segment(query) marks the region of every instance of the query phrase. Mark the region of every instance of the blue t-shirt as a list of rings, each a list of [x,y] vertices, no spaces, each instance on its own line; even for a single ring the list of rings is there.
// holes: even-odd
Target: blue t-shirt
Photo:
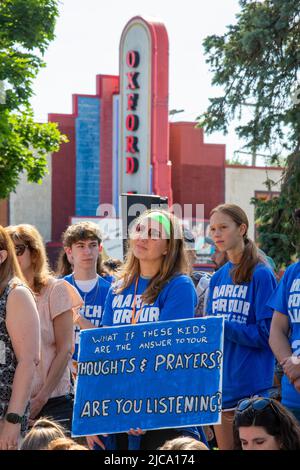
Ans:
[[[102,274],[102,278],[110,284],[111,284],[115,281],[115,277],[108,274]]]
[[[80,308],[80,314],[92,323],[96,327],[100,327],[104,311],[104,307],[107,295],[110,288],[110,283],[103,279],[102,277],[98,276],[98,281],[91,291],[87,292],[83,292],[76,283],[73,274],[66,276],[63,278],[76,288],[84,301],[84,305]],[[73,356],[73,360],[77,361],[78,356],[80,327],[77,324],[74,328],[75,338],[75,350]]]
[[[268,305],[273,309],[288,317],[290,333],[288,338],[293,354],[300,356],[300,261],[288,267],[283,276],[276,290],[268,301]],[[285,374],[282,379],[282,404],[290,408],[300,408],[300,395],[289,381]]]
[[[144,323],[189,318],[193,318],[196,305],[197,305],[197,294],[192,280],[187,275],[176,275],[168,281],[159,294],[154,303],[150,304],[143,304],[141,297],[151,280],[140,276],[135,297],[135,282],[119,294],[114,293],[115,285],[111,287],[107,297],[102,323],[103,326],[115,326],[127,324],[131,324],[132,318],[132,312],[135,298],[137,323]],[[180,432],[195,435],[199,439],[197,428],[193,427],[189,427],[184,429],[178,428]],[[139,443],[139,439],[133,439],[129,435],[129,448],[138,448]]]
[[[194,312],[197,302],[197,295],[193,283],[189,277],[185,275],[177,275],[168,281],[152,304],[143,304],[142,300],[142,296],[148,285],[151,280],[140,276],[137,287],[136,296],[134,296],[135,291],[135,281],[126,289],[119,294],[114,293],[115,286],[111,287],[107,297],[102,324],[105,326],[114,326],[127,324],[131,324],[132,320],[132,312],[134,305],[134,297],[135,297],[137,323],[144,323],[177,319],[194,318]]]
[[[270,325],[273,312],[271,308],[266,306],[266,302],[276,287],[276,279],[271,269],[262,263],[257,265],[254,269],[251,281],[240,285],[234,284],[230,273],[233,267],[232,263],[228,262],[214,274],[210,282],[209,295],[207,306],[207,315],[220,316],[225,316],[223,375],[223,409],[234,408],[239,400],[258,393],[262,393],[272,386],[274,371],[274,357],[268,343]]]

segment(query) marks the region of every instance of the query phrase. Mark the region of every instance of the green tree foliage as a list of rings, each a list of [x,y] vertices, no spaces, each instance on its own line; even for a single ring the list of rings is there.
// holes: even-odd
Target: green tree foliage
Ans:
[[[19,180],[20,173],[25,170],[29,182],[40,182],[47,171],[46,155],[50,152],[58,151],[61,143],[67,141],[66,137],[60,134],[56,124],[51,123],[41,124],[35,123],[30,105],[30,99],[33,94],[33,81],[41,68],[45,65],[42,57],[49,44],[54,38],[54,31],[58,10],[58,0],[0,0],[0,7],[0,158],[0,198],[6,198],[16,187]]]
[[[297,255],[298,235],[293,219],[294,208],[300,207],[300,100],[294,84],[299,80],[300,48],[300,0],[240,0],[240,11],[237,17],[236,24],[228,26],[226,33],[222,36],[213,35],[204,39],[204,47],[207,61],[213,74],[212,84],[222,86],[222,95],[211,99],[207,111],[198,117],[198,125],[209,133],[220,130],[227,134],[229,123],[233,120],[239,120],[235,130],[238,136],[246,142],[244,149],[254,155],[258,150],[270,155],[270,165],[282,161],[282,155],[288,155],[282,179],[282,188],[280,196],[266,201],[252,200],[256,207],[259,240],[261,247],[269,256],[273,257],[278,267],[284,266],[290,263],[293,257]],[[267,181],[267,187],[271,191],[273,182]]]

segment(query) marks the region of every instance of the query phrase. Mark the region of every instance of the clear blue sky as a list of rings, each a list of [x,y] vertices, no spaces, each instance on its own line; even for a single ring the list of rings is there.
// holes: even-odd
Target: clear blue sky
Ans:
[[[46,122],[48,113],[70,113],[72,104],[71,93],[95,94],[95,75],[100,74],[119,74],[118,52],[120,37],[124,26],[131,17],[138,15],[163,20],[168,32],[170,57],[169,68],[169,108],[184,109],[185,112],[174,116],[173,120],[181,120],[194,121],[197,116],[206,109],[209,97],[216,96],[220,91],[211,87],[211,77],[203,52],[202,41],[207,35],[224,33],[227,25],[235,22],[235,16],[239,9],[238,0],[187,0],[178,2],[173,0],[63,0],[60,6],[60,14],[56,28],[56,38],[51,44],[45,56],[46,66],[40,73],[34,84],[35,97],[31,100],[37,120]],[[241,147],[232,128],[228,136],[217,133],[207,137],[205,142],[226,143],[227,149],[227,158],[231,158],[234,151]]]

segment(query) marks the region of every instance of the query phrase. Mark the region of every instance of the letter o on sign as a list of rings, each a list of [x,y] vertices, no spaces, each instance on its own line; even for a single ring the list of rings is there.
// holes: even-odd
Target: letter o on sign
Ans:
[[[133,68],[139,67],[138,66],[140,62],[140,56],[138,52],[136,51],[128,51],[128,52],[126,56],[126,62],[128,67]]]
[[[136,115],[131,114],[126,117],[126,129],[129,131],[135,131],[138,129],[139,125],[139,119],[137,115]]]

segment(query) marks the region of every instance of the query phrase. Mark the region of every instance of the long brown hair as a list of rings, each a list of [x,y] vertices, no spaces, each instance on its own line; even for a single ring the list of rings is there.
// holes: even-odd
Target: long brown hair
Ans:
[[[148,304],[153,303],[166,283],[176,274],[189,274],[189,268],[184,246],[181,224],[176,216],[166,211],[154,209],[145,211],[137,220],[134,225],[138,224],[153,212],[159,212],[165,215],[170,221],[170,236],[168,240],[167,254],[164,257],[160,270],[151,280],[146,290],[142,295],[142,301]],[[135,257],[132,250],[132,244],[130,239],[127,255],[125,262],[117,276],[122,281],[116,289],[116,293],[120,293],[132,284],[135,278],[140,275],[140,264],[138,258]]]
[[[0,294],[1,296],[6,287],[8,283],[12,280],[17,284],[18,280],[25,284],[26,282],[19,266],[15,252],[14,245],[12,241],[4,228],[0,224],[0,250],[7,250],[7,258],[1,263],[0,268]]]
[[[269,399],[270,405],[260,410],[255,410],[251,405],[242,411],[236,411],[233,424],[234,446],[234,450],[242,450],[242,445],[239,436],[239,428],[252,426],[263,427],[268,434],[276,438],[281,450],[300,450],[300,426],[293,414],[278,401],[271,398]],[[250,402],[254,402],[261,397],[250,399]]]
[[[231,271],[231,275],[234,283],[239,284],[251,281],[255,267],[258,263],[262,263],[266,264],[264,258],[259,255],[256,245],[252,240],[248,238],[248,234],[249,222],[246,213],[239,206],[232,204],[222,204],[213,209],[210,214],[210,217],[217,212],[228,215],[238,227],[245,223],[246,227],[246,231],[243,237],[245,246],[241,260]]]
[[[68,259],[67,255],[64,249],[63,248],[60,252],[57,260],[55,273],[56,277],[61,278],[66,276],[72,273],[73,272],[73,268],[71,264]]]
[[[42,237],[36,228],[29,224],[21,224],[14,226],[8,226],[6,229],[11,238],[15,242],[20,241],[28,245],[31,255],[31,259],[34,276],[34,281],[33,288],[34,292],[39,293],[43,287],[47,285],[49,280],[53,276],[49,266],[44,243]]]

